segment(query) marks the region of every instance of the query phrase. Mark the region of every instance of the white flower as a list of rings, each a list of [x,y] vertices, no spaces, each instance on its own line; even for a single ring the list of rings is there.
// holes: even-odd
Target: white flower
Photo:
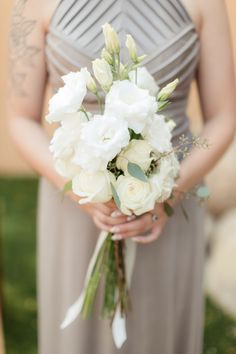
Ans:
[[[61,127],[57,128],[50,143],[50,150],[53,154],[55,158],[67,158],[71,157],[75,150],[77,144],[80,138],[81,128],[82,128],[82,124],[86,119],[85,114],[81,112],[72,113],[67,115],[67,120],[63,121]]]
[[[150,182],[154,191],[155,191],[157,202],[163,202],[169,198],[170,197],[174,187],[176,186],[176,179],[179,174],[180,166],[177,158],[175,154],[173,153],[167,157],[163,158],[160,163],[160,167],[158,168],[157,172],[150,177]]]
[[[156,114],[153,118],[153,119],[149,121],[147,126],[143,133],[144,138],[148,141],[153,148],[156,153],[161,153],[169,151],[172,149],[172,145],[171,140],[172,136],[171,132],[173,128],[173,126],[172,121],[166,122],[164,116]]]
[[[149,90],[150,95],[155,96],[156,96],[159,90],[159,86],[156,83],[153,77],[148,71],[146,68],[147,67],[139,67],[138,69],[137,67],[137,86],[140,88]],[[135,81],[136,79],[136,74],[135,70],[131,70],[128,75],[130,80],[134,83],[136,83]]]
[[[113,176],[109,172],[105,171],[90,172],[88,171],[82,170],[78,175],[73,178],[72,183],[72,189],[74,193],[82,198],[78,203],[83,204],[90,202],[104,203],[112,199],[111,180]]]
[[[139,88],[133,83],[128,80],[122,81],[116,81],[112,86],[109,92],[106,97],[105,106],[105,114],[111,114],[120,118],[124,118],[128,122],[129,128],[133,129],[137,133],[142,133],[142,132],[146,125],[148,120],[153,116],[157,109],[157,103],[154,97],[149,95],[148,90],[146,90]]]
[[[151,184],[148,182],[142,182],[142,181],[130,176],[126,176],[120,175],[117,180],[115,187],[120,200],[121,205],[120,208],[123,213],[130,216],[133,212],[136,215],[140,215],[153,209],[155,205],[155,193],[153,192]]]
[[[127,122],[121,119],[119,119],[113,116],[103,115],[95,115],[92,120],[84,124],[81,133],[81,142],[78,146],[74,162],[86,170],[92,171],[105,170],[109,161],[111,161],[121,150],[125,146],[129,143],[130,136],[129,134]]]
[[[105,39],[106,48],[111,54],[120,52],[120,44],[118,36],[116,32],[112,26],[109,24],[107,23],[102,26],[103,32]]]
[[[147,171],[150,166],[152,159],[150,156],[152,149],[152,148],[148,142],[144,140],[139,140],[133,139],[129,144],[128,146],[124,148],[118,156],[116,163],[117,167],[126,173],[127,171],[127,166],[128,162],[131,162],[137,164],[143,171]]]
[[[81,169],[81,168],[73,163],[70,158],[56,158],[54,162],[54,165],[55,169],[58,173],[60,175],[65,178],[70,180],[80,173]]]
[[[112,84],[113,80],[113,77],[112,72],[110,66],[105,59],[95,59],[92,63],[94,75],[97,80],[103,88],[108,89],[109,89]]]
[[[72,161],[78,143],[80,139],[81,124],[87,120],[84,114],[80,112],[75,113],[71,113],[64,122],[62,120],[62,125],[56,130],[50,144],[49,150],[53,153],[54,159],[54,164],[56,171],[62,176],[71,179],[79,172],[81,168]]]
[[[80,72],[70,73],[62,77],[65,85],[59,89],[57,93],[50,99],[49,104],[49,113],[46,117],[46,120],[50,123],[63,120],[61,119],[66,119],[68,113],[73,113],[79,110],[87,91],[86,85],[88,77],[88,72],[86,68],[81,68]]]

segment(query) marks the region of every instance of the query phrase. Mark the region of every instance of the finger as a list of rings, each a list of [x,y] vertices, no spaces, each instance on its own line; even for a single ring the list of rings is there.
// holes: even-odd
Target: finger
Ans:
[[[95,203],[94,206],[95,209],[98,210],[104,214],[108,216],[110,216],[113,211],[114,210],[110,208],[105,204],[99,203]]]
[[[143,236],[142,235],[138,236],[132,238],[132,240],[138,243],[144,244],[148,244],[152,242],[153,242],[158,239],[162,231],[162,228],[160,227],[154,226],[150,234]]]
[[[98,210],[95,213],[95,215],[101,222],[105,224],[110,225],[110,228],[115,225],[119,225],[119,224],[127,222],[127,216],[123,216],[115,217],[108,216],[104,214]]]
[[[151,232],[153,233],[149,233],[151,234],[145,236],[141,236],[133,237],[132,240],[137,243],[144,244],[148,244],[153,242],[157,240],[159,235],[155,233]]]
[[[95,224],[100,230],[109,232],[110,231],[110,227],[107,225],[101,222],[98,218],[94,217],[93,216],[93,220]]]
[[[131,236],[132,235],[136,235],[149,230],[152,226],[152,221],[149,213],[138,218],[133,221],[127,222],[126,223],[115,226],[111,229],[111,232],[118,235],[123,236],[127,235],[127,237]]]

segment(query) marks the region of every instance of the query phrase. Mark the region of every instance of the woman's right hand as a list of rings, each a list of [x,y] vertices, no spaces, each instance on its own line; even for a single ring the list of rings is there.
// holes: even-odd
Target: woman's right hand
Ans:
[[[103,203],[96,203],[78,204],[80,208],[89,214],[92,218],[95,224],[99,229],[104,231],[111,232],[112,227],[116,225],[123,224],[127,222],[131,221],[136,217],[134,216],[128,217],[120,212],[113,201],[109,201],[111,202]],[[68,193],[68,194],[71,199],[78,203],[79,199],[73,192]]]

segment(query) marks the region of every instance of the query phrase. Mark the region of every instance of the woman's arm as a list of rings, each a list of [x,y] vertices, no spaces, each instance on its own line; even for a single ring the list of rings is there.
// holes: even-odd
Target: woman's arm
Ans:
[[[232,54],[229,30],[225,6],[223,0],[198,0],[201,17],[200,41],[201,46],[197,80],[204,120],[204,125],[201,136],[209,142],[210,146],[208,150],[196,148],[194,148],[189,156],[184,161],[181,166],[180,177],[177,183],[177,190],[186,192],[190,190],[203,179],[224,153],[234,138],[236,122],[236,94],[233,59]],[[135,241],[142,243],[149,243],[157,239],[161,233],[165,225],[167,218],[161,205],[157,205],[156,210],[159,219],[153,226],[151,215],[146,214],[137,220],[123,225],[118,225],[115,229],[118,239],[129,237],[133,237],[139,233],[141,234],[146,230],[151,229],[150,235],[142,237],[135,237]],[[177,202],[180,194],[176,191],[176,199],[169,202],[173,204]]]
[[[44,23],[43,8],[43,2],[36,0],[17,0],[14,5],[12,17],[12,24],[10,32],[10,46],[9,61],[11,78],[10,82],[9,105],[9,124],[11,135],[15,144],[23,157],[40,176],[41,174],[60,189],[63,187],[66,181],[60,176],[56,172],[53,165],[53,160],[49,148],[49,139],[41,125],[41,120],[47,76],[45,57],[45,35],[46,31]],[[106,223],[106,230],[110,229],[112,225],[126,221],[126,216],[110,218],[110,214],[115,210],[114,205],[88,204],[81,207],[92,216],[97,226],[101,228],[101,222]],[[78,199],[72,192],[68,196],[73,200],[78,201]]]
[[[178,182],[178,186],[179,190],[185,191],[189,190],[202,180],[202,179],[212,168],[224,153],[232,141],[235,135],[236,119],[236,94],[233,59],[229,28],[224,0],[200,0],[199,4],[202,16],[202,23],[200,36],[201,46],[197,80],[204,121],[204,126],[201,136],[208,140],[210,146],[208,150],[194,148],[189,157],[185,159],[181,167],[181,177]]]
[[[36,0],[27,1],[19,0],[14,3],[12,18],[12,22],[10,32],[10,51],[9,56],[10,76],[9,105],[9,124],[11,135],[18,149],[25,159],[37,173],[43,175],[60,188],[64,182],[53,169],[52,158],[48,150],[49,140],[41,125],[41,119],[47,75],[46,70],[44,46],[44,35],[45,31],[44,27],[42,5],[43,4]]]

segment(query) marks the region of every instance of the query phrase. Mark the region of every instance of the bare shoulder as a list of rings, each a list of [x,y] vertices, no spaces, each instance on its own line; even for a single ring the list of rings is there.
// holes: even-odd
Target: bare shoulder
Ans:
[[[52,17],[55,11],[61,0],[43,0],[44,9],[43,10],[44,26],[46,33],[48,30],[48,28]]]

